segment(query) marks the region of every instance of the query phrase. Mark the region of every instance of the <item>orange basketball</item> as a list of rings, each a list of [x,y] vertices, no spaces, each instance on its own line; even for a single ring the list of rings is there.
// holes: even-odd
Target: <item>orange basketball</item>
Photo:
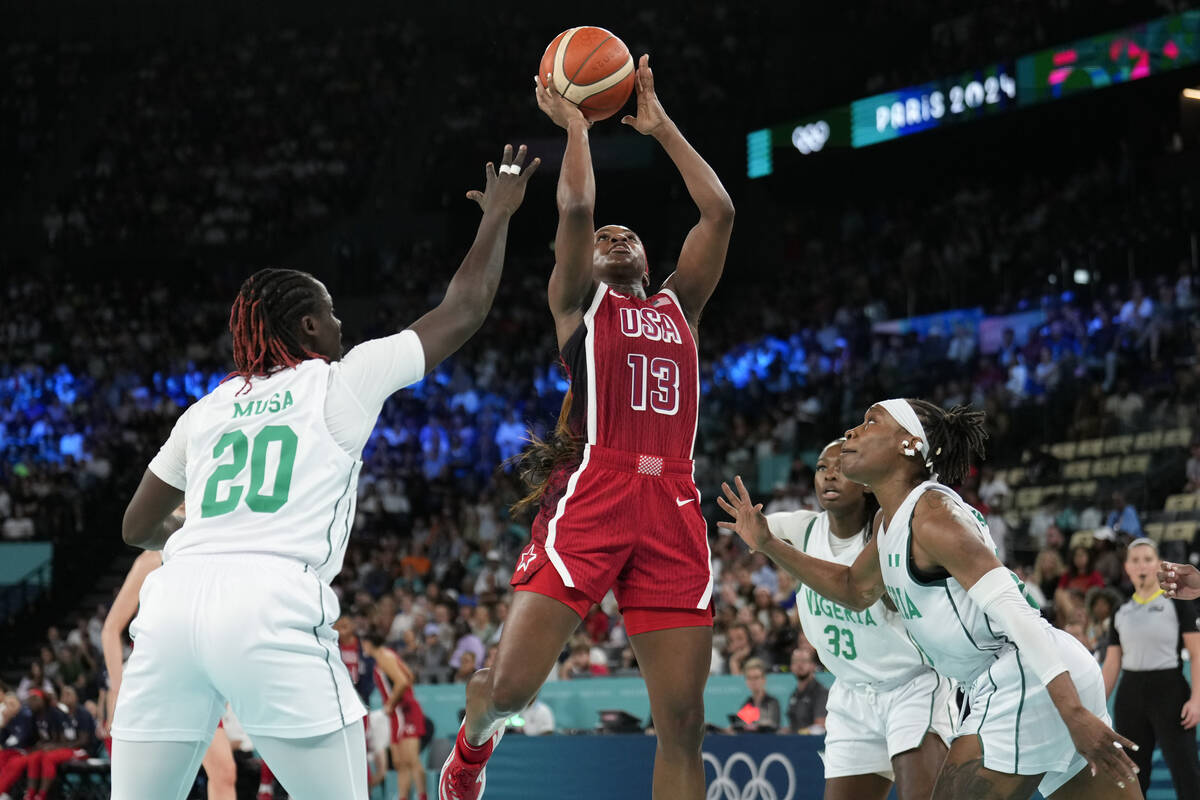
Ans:
[[[633,89],[635,81],[635,65],[629,50],[621,40],[609,31],[598,27],[582,26],[569,29],[561,33],[549,44],[541,60],[538,76],[544,86],[548,84],[547,75],[553,75],[555,86],[565,98],[580,108],[586,119],[593,122],[613,116],[624,105]]]

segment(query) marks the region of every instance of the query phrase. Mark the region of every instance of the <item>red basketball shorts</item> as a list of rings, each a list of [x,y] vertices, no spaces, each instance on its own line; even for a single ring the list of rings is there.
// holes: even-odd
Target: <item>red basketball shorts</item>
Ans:
[[[418,704],[407,707],[399,707],[389,716],[390,734],[390,742],[395,745],[403,739],[408,739],[412,738],[419,739],[425,734],[425,723],[423,711]]]
[[[553,596],[575,609],[582,616],[612,588],[631,632],[711,623],[712,577],[706,525],[699,508],[700,499],[689,459],[665,458],[589,445],[556,505],[543,510],[534,521],[531,544],[521,554],[511,582],[514,587]],[[667,613],[673,624],[633,623],[646,609]]]

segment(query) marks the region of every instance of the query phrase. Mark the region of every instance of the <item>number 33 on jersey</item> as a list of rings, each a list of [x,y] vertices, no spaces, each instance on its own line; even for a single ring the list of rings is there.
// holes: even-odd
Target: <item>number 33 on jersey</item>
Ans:
[[[699,389],[697,347],[676,296],[667,288],[645,299],[624,295],[600,282],[580,327],[563,350],[563,357],[572,379],[574,397],[572,414],[586,415],[586,420],[577,418],[590,444],[627,451],[676,458],[690,458],[695,437]]]

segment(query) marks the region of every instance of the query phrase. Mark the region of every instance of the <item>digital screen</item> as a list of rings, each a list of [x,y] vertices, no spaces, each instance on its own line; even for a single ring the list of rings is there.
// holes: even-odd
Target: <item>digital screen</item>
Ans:
[[[1022,94],[1022,105],[1057,99],[1079,93],[1137,80],[1200,62],[1200,9],[1122,30],[1078,41],[1025,56],[1018,63],[1018,78]]]
[[[1018,102],[1017,82],[1012,64],[991,66],[958,76],[886,93],[856,101],[851,104],[852,146],[862,147],[929,130],[949,123],[974,119],[1012,107]]]
[[[832,148],[847,148],[852,146],[849,107],[843,106],[807,116],[792,122],[752,132],[747,135],[747,176],[753,178],[769,174],[773,171],[775,160],[784,160],[812,155]]]
[[[1193,10],[1116,31],[1025,55],[1016,60],[894,91],[883,93],[782,124],[754,131],[747,135],[747,174],[751,179],[771,174],[777,165],[815,155],[834,148],[862,148],[962,121],[968,121],[1035,104],[1135,80],[1200,63],[1200,10]]]

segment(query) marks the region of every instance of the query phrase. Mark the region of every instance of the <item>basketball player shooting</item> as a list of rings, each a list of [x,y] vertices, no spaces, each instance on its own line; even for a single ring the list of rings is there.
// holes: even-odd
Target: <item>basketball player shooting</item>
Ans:
[[[638,235],[620,224],[594,228],[595,183],[588,140],[589,124],[578,107],[559,95],[552,79],[536,87],[537,106],[568,135],[557,195],[559,220],[548,294],[561,355],[572,380],[555,435],[526,454],[533,491],[526,501],[539,507],[529,547],[523,552],[511,582],[517,590],[492,668],[477,672],[467,686],[466,718],[439,778],[439,800],[478,800],[485,787],[484,767],[502,733],[505,720],[528,705],[548,675],[565,643],[591,607],[613,587],[646,683],[658,738],[653,778],[653,798],[701,799],[705,792],[701,747],[704,730],[703,692],[709,669],[712,638],[712,581],[705,522],[700,512],[691,459],[699,402],[696,324],[722,273],[734,216],[732,202],[717,176],[671,121],[657,98],[648,56],[642,56],[637,72],[637,114],[621,121],[660,142],[680,173],[701,217],[684,241],[675,272],[650,297],[646,252]]]

